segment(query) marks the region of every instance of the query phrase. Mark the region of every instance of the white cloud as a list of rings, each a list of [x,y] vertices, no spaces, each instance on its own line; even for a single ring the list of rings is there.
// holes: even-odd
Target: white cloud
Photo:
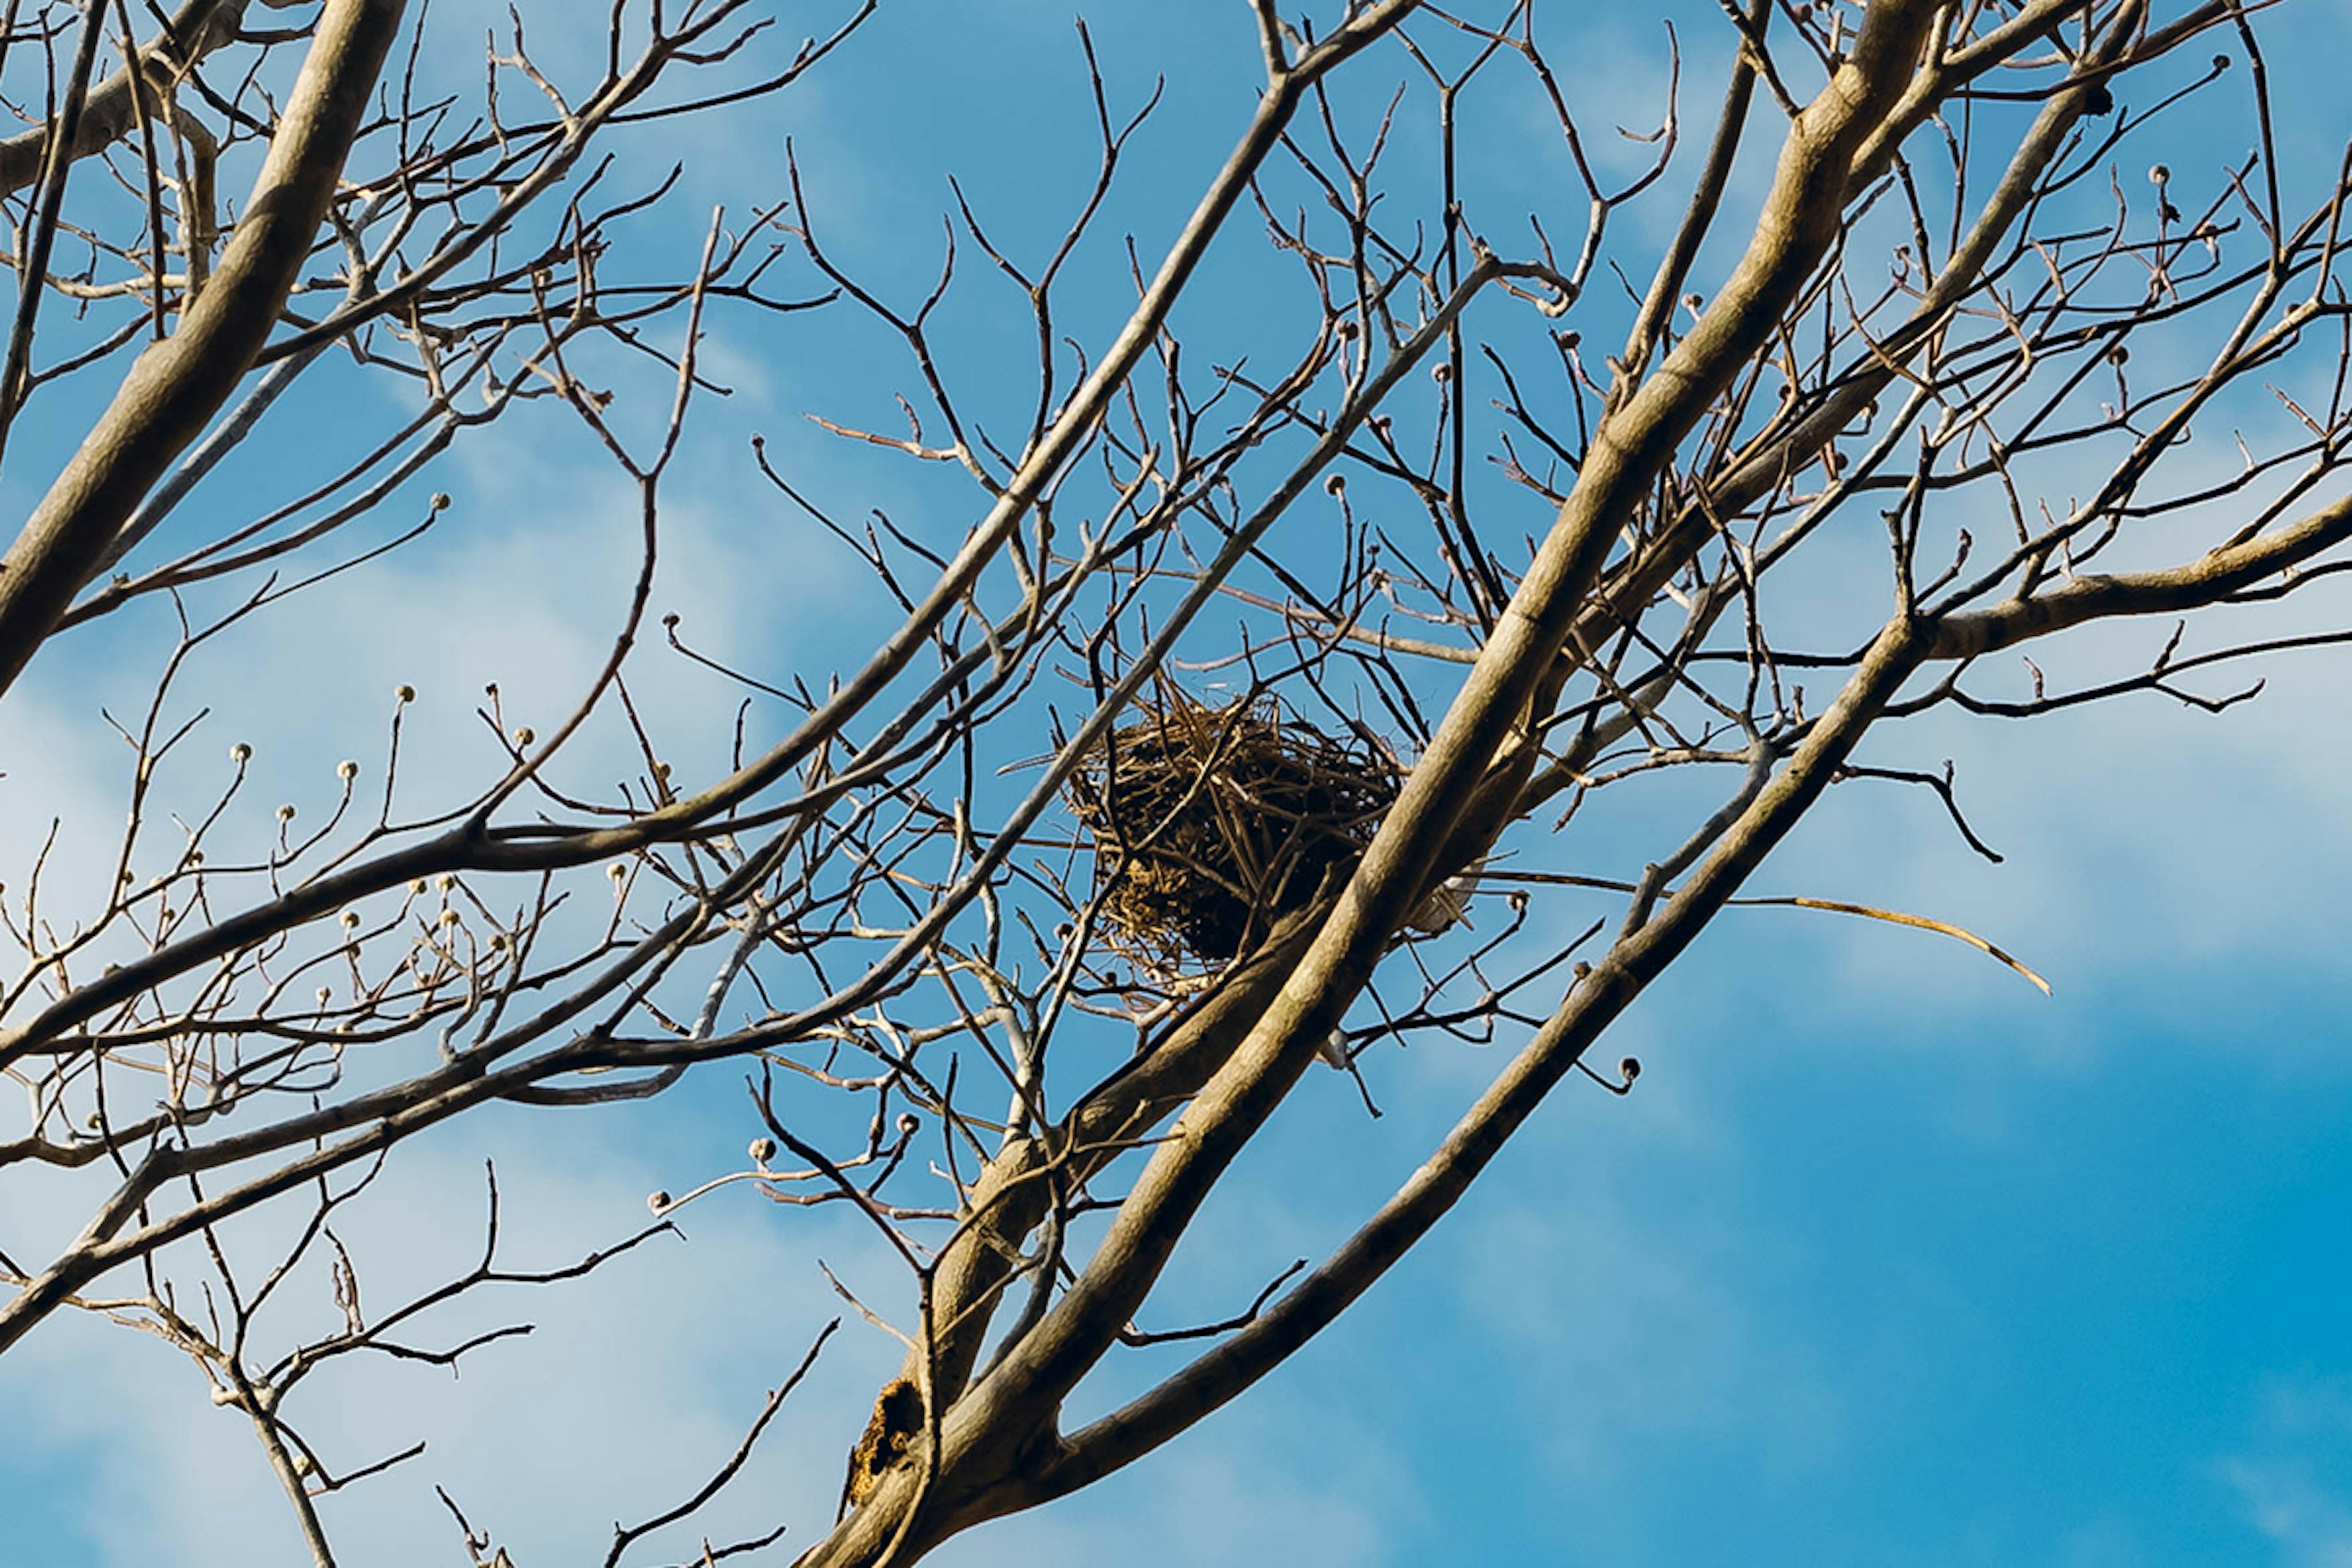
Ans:
[[[428,1438],[425,1455],[326,1501],[321,1510],[345,1562],[356,1567],[453,1559],[455,1529],[430,1489],[438,1482],[525,1564],[600,1560],[614,1519],[641,1520],[683,1500],[733,1450],[765,1390],[780,1384],[825,1320],[844,1313],[812,1261],[819,1254],[847,1276],[883,1278],[890,1267],[859,1221],[773,1208],[736,1186],[681,1215],[690,1240],[659,1237],[586,1279],[549,1289],[506,1288],[424,1319],[398,1337],[411,1345],[444,1345],[486,1327],[530,1321],[538,1331],[470,1353],[457,1374],[383,1358],[355,1358],[297,1391],[287,1413],[337,1466],[353,1468]],[[292,1555],[291,1517],[243,1417],[208,1404],[198,1373],[166,1347],[114,1328],[71,1321],[47,1330],[0,1367],[0,1385],[35,1427],[89,1448],[83,1491],[68,1502],[111,1562],[200,1568]],[[643,1224],[645,1192],[671,1177],[612,1142],[593,1117],[513,1118],[494,1140],[483,1131],[403,1150],[386,1184],[338,1226],[358,1260],[364,1300],[380,1316],[412,1289],[465,1269],[479,1252],[482,1204],[479,1154],[496,1142],[505,1205],[501,1262],[511,1268],[562,1267]],[[698,1523],[719,1537],[753,1535],[789,1521],[803,1545],[829,1521],[849,1441],[840,1423],[897,1364],[897,1346],[851,1319],[740,1479]],[[279,1319],[316,1321],[330,1310],[324,1279],[313,1269],[294,1279]]]
[[[1560,1200],[1538,1210],[1520,1202],[1470,1219],[1452,1246],[1463,1260],[1459,1301],[1465,1315],[1502,1340],[1503,1352],[1523,1368],[1524,1405],[1510,1423],[1538,1436],[1550,1464],[1584,1479],[1608,1479],[1654,1444],[1734,1442],[1800,1474],[1829,1460],[1839,1449],[1844,1420],[1835,1380],[1811,1362],[1815,1349],[1804,1336],[1759,1318],[1750,1307],[1762,1280],[1780,1266],[1769,1237],[1638,1213],[1605,1180],[1584,1184],[1562,1173]]]
[[[2219,1468],[2222,1479],[2237,1495],[2247,1521],[2277,1548],[2276,1560],[2286,1568],[2352,1568],[2352,1499],[2315,1482],[2305,1468],[2293,1461],[2230,1459]]]
[[[2352,1447],[2352,1383],[2306,1374],[2268,1378],[2259,1391],[2252,1432],[2243,1452],[2224,1456],[2213,1463],[2212,1473],[2235,1497],[2242,1519],[2275,1547],[2275,1561],[2284,1568],[2352,1568],[2352,1473],[2345,1468],[2344,1457]]]
[[[1052,1511],[988,1525],[944,1549],[937,1558],[942,1568],[991,1568],[1049,1562],[1101,1561],[1109,1551],[1140,1568],[1214,1568],[1278,1563],[1307,1568],[1355,1568],[1382,1561],[1385,1515],[1401,1501],[1397,1492],[1367,1488],[1364,1466],[1343,1447],[1358,1434],[1339,1432],[1295,1409],[1289,1413],[1298,1424],[1287,1443],[1261,1431],[1255,1441],[1221,1422],[1213,1441],[1150,1457],[1151,1474],[1120,1489],[1124,1495],[1087,1501],[1077,1518],[1057,1518]]]

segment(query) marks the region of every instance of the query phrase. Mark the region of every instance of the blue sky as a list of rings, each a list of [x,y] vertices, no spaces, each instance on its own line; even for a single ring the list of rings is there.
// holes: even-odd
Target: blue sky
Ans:
[[[1985,932],[2053,980],[2048,999],[1958,943],[1806,910],[1729,910],[1603,1046],[1648,1069],[1622,1101],[1572,1080],[1431,1240],[1334,1329],[1259,1389],[1143,1465],[1074,1500],[952,1542],[941,1564],[1501,1563],[2007,1565],[2057,1568],[2352,1565],[2352,1054],[2344,1045],[2352,900],[2351,673],[2339,655],[2276,664],[2264,699],[2214,719],[2147,699],[2019,727],[1948,723],[1901,739],[1909,763],[1957,757],[1974,824],[2007,863],[1970,857],[1924,797],[1844,791],[1759,874],[1755,888],[1925,910]],[[463,1380],[368,1372],[310,1418],[353,1458],[429,1436],[432,1449],[331,1510],[352,1564],[459,1561],[434,1481],[497,1526],[522,1568],[598,1555],[612,1514],[653,1512],[713,1460],[835,1307],[813,1260],[879,1282],[892,1265],[854,1225],[764,1205],[741,1186],[689,1212],[687,1239],[521,1308],[541,1329],[469,1364]],[[464,443],[414,489],[454,495],[451,522],[384,566],[296,602],[212,656],[205,758],[247,738],[283,799],[327,800],[337,757],[374,755],[394,682],[420,689],[412,743],[454,779],[484,763],[470,694],[497,679],[510,715],[551,714],[593,663],[631,570],[632,498],[562,420],[533,412]],[[686,157],[689,176],[642,242],[690,247],[711,205],[772,199],[792,135],[825,243],[899,296],[929,281],[950,172],[994,229],[1039,244],[1092,167],[1068,8],[1021,0],[886,0],[873,28],[790,98],[627,153],[636,173]],[[875,505],[952,539],[971,506],[950,483],[816,433],[804,411],[881,423],[904,376],[868,323],[826,312],[716,330],[708,363],[736,392],[697,411],[656,597],[705,647],[815,679],[870,626],[873,589],[749,473],[751,430],[852,514]],[[96,1322],[58,1322],[0,1363],[1,1561],[182,1568],[298,1560],[282,1503],[243,1426],[163,1347]],[[421,1143],[365,1226],[385,1300],[473,1247],[481,1159],[491,1151],[536,1262],[558,1262],[637,1223],[645,1194],[728,1168],[747,1135],[738,1073],[721,1068],[659,1104],[586,1118],[508,1114]],[[1294,1257],[1319,1257],[1407,1173],[1500,1062],[1500,1047],[1375,1055],[1366,1069],[1388,1115],[1370,1124],[1343,1079],[1318,1072],[1205,1216],[1158,1314],[1222,1316]],[[1156,253],[1248,112],[1257,47],[1243,6],[1186,0],[1088,11],[1116,101],[1169,81],[1105,230]],[[88,805],[68,864],[111,830],[120,764],[94,710],[139,690],[166,627],[130,619],[51,648],[0,712],[0,852],[17,864],[50,813]],[[842,1459],[896,1348],[853,1321],[712,1528],[791,1523],[803,1546],[828,1521]],[[1597,121],[1654,122],[1660,30],[1621,6],[1550,9],[1558,61]],[[2352,121],[2329,84],[2352,25],[2340,5],[2295,5],[2267,19],[2294,157],[2329,161]],[[1473,211],[1573,210],[1556,146],[1506,114],[1473,128]],[[1180,321],[1228,348],[1286,320],[1252,223],[1237,224]],[[297,484],[305,448],[345,438],[344,412],[320,398],[191,510],[190,530]],[[731,699],[658,667],[645,677],[688,768],[721,761]],[[990,358],[1025,353],[1026,322],[1004,295],[950,318],[950,370],[984,385]],[[1727,51],[1717,11],[1679,6],[1690,121],[1704,121]],[[1562,853],[1611,868],[1675,805],[1669,799],[1581,822]],[[2236,156],[2242,117],[2181,118],[2165,152],[2184,183]],[[1094,249],[1067,327],[1097,342],[1122,303],[1113,249]],[[19,513],[52,460],[25,431],[0,494]],[[436,8],[460,79],[489,6]],[[39,1227],[57,1194],[0,1189],[0,1225]],[[554,69],[563,58],[570,7],[540,5],[531,37]],[[1359,87],[1382,94],[1401,69],[1391,51]]]

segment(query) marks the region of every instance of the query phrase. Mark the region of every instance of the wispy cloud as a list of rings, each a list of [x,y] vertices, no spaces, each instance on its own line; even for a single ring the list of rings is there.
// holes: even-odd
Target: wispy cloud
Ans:
[[[534,1332],[469,1353],[455,1373],[383,1358],[346,1362],[298,1393],[286,1412],[339,1468],[354,1468],[427,1438],[425,1455],[327,1500],[322,1512],[346,1562],[358,1565],[447,1561],[455,1554],[456,1527],[432,1492],[440,1484],[524,1563],[599,1561],[615,1521],[647,1518],[688,1496],[734,1448],[762,1395],[787,1375],[824,1321],[845,1311],[814,1265],[818,1254],[849,1278],[887,1279],[890,1268],[856,1222],[774,1210],[739,1186],[680,1216],[690,1240],[661,1237],[584,1280],[550,1290],[508,1289],[420,1321],[402,1340],[436,1347],[499,1323],[532,1322]],[[0,1396],[53,1451],[78,1454],[70,1483],[48,1506],[76,1519],[106,1563],[193,1568],[289,1559],[298,1552],[289,1512],[242,1416],[207,1403],[201,1376],[163,1344],[106,1325],[69,1320],[0,1368]],[[645,1191],[667,1177],[619,1150],[583,1118],[520,1118],[498,1138],[505,1228],[500,1259],[515,1268],[561,1267],[643,1225]],[[718,1539],[754,1536],[787,1521],[803,1542],[830,1521],[849,1440],[839,1426],[898,1362],[897,1345],[852,1320],[740,1479],[698,1522]],[[402,1152],[397,1194],[349,1217],[364,1298],[379,1316],[415,1286],[465,1270],[480,1248],[481,1146],[447,1140]],[[332,1311],[324,1278],[292,1280],[289,1320]]]
[[[2288,1459],[2232,1459],[2221,1463],[2221,1478],[2235,1491],[2247,1521],[2277,1548],[2276,1561],[2287,1568],[2352,1568],[2352,1503],[2345,1494],[2317,1482],[2304,1463]]]
[[[2305,1374],[2272,1378],[2261,1392],[2253,1437],[2245,1452],[2221,1458],[2213,1467],[2218,1479],[2234,1495],[2244,1520],[2273,1545],[2280,1568],[2352,1568],[2352,1382]]]

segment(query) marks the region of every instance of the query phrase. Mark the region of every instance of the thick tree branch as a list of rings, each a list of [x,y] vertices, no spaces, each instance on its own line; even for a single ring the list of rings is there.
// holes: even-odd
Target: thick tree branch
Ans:
[[[123,524],[169,466],[222,406],[266,342],[315,238],[401,17],[401,0],[330,0],[245,214],[210,285],[184,317],[174,335],[147,350],[0,562],[0,692],[6,691],[55,627]]]
[[[2352,536],[2352,497],[2347,497],[2278,531],[2211,552],[2191,563],[2146,573],[2080,576],[2057,588],[2024,600],[2014,599],[1978,613],[1946,616],[1937,623],[1927,656],[1936,660],[1972,658],[2094,620],[2173,612],[2205,606],[2305,563]]]
[[[151,107],[210,53],[235,40],[249,0],[185,0],[156,42],[142,51],[135,69],[126,65],[89,90],[67,155],[69,162],[92,156],[133,132],[139,124],[142,77]],[[45,125],[0,140],[0,196],[14,194],[40,179],[51,134]]]

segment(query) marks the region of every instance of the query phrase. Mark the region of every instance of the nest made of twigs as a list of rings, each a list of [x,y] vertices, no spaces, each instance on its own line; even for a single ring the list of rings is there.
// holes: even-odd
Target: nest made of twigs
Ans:
[[[1116,730],[1105,750],[1078,771],[1069,788],[1070,808],[1093,841],[1102,915],[1113,941],[1139,959],[1163,969],[1190,957],[1212,962],[1231,958],[1279,918],[1311,900],[1328,870],[1353,864],[1399,791],[1399,770],[1375,744],[1337,740],[1267,701],[1208,706],[1177,694]]]

